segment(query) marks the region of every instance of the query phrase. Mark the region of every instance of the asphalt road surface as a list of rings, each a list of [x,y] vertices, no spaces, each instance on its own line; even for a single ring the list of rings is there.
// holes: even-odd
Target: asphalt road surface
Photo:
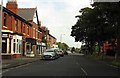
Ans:
[[[81,55],[77,55],[78,54],[74,55],[66,55],[63,57],[58,58],[60,59],[52,60],[40,60],[33,63],[28,64],[14,68],[9,69],[5,70],[3,70],[3,74],[1,75],[6,76],[116,76],[120,75],[120,70],[118,68],[114,67],[111,66],[105,63],[98,61],[90,59],[87,58]]]

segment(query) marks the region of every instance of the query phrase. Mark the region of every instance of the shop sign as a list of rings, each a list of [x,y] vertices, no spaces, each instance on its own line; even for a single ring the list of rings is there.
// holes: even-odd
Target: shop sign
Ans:
[[[10,34],[2,34],[2,37],[7,38],[12,38],[14,37]]]
[[[8,36],[8,34],[2,34],[2,38],[3,37],[7,38]]]
[[[42,43],[41,42],[37,42],[37,45],[42,45]]]

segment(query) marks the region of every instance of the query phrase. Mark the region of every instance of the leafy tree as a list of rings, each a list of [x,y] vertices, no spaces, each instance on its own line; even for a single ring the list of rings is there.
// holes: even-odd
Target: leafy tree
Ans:
[[[75,47],[72,47],[71,52],[74,52],[75,51]]]
[[[57,44],[60,49],[66,50],[70,47],[65,43],[64,43],[58,42]]]
[[[90,53],[92,54],[93,50],[93,47],[97,42],[99,46],[105,41],[110,41],[112,39],[117,38],[119,43],[120,41],[120,36],[117,35],[120,34],[120,32],[115,32],[117,31],[115,30],[120,31],[120,25],[119,27],[120,23],[120,9],[119,11],[120,6],[120,2],[108,3],[107,2],[103,3],[104,2],[100,3],[96,2],[93,5],[92,3],[92,8],[87,8],[89,7],[84,8],[79,11],[82,14],[77,16],[75,16],[79,18],[75,25],[73,27],[72,25],[71,37],[72,35],[75,39],[75,41],[78,41],[86,43],[86,47],[87,46]],[[120,44],[119,47],[120,49]]]

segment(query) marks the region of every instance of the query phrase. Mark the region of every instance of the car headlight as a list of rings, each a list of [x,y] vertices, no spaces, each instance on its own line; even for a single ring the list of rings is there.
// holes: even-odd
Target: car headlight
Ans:
[[[50,55],[54,56],[56,54],[53,53]]]

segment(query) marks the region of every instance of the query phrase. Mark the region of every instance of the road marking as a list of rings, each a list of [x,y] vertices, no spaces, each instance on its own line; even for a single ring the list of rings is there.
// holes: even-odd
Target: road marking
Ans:
[[[1,72],[3,73],[0,73],[1,74],[14,69],[18,68],[29,65],[30,64],[24,64],[26,65],[21,65],[16,67],[10,68],[3,71]]]
[[[1,72],[3,73],[0,73],[1,74],[6,72],[10,70],[7,69],[3,71]]]
[[[18,68],[29,65],[32,63],[27,63],[29,64],[21,65],[13,68]]]
[[[81,70],[85,73],[86,77],[88,75],[86,71],[81,67]]]
[[[115,68],[120,68],[118,67],[113,65],[107,64],[108,65]]]

